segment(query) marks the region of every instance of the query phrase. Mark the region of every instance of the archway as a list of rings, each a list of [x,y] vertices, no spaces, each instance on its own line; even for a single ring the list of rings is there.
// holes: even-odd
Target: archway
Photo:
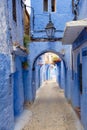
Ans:
[[[35,70],[36,66],[36,63],[38,58],[42,55],[48,52],[54,53],[54,54],[58,55],[61,59],[62,60],[61,64],[63,69],[63,74],[65,75],[61,76],[61,80],[60,78],[61,82],[60,80],[60,86],[61,86],[63,87],[60,87],[65,89],[66,82],[67,80],[66,81],[67,76],[65,72],[67,67],[65,60],[63,55],[58,52],[53,51],[51,50],[47,50],[49,51],[45,51],[36,56],[33,62],[32,67],[32,80],[31,80],[32,94],[33,98],[31,99],[34,101],[36,94],[36,81],[38,82],[38,78],[37,80],[35,78],[36,72],[36,68]],[[58,68],[59,66],[59,64],[55,64],[57,65]],[[62,74],[61,72],[60,75]],[[61,85],[65,85],[63,86]],[[61,70],[62,70],[62,69],[61,68]],[[63,78],[63,76],[64,76],[64,77]],[[57,76],[57,78],[58,78],[58,77]],[[63,82],[64,82],[65,83],[63,83]]]
[[[34,100],[35,96],[33,96],[33,93],[36,93],[32,91],[34,91],[33,88],[35,89],[34,85],[35,83],[35,78],[34,80],[35,76],[34,78],[35,74],[35,66],[36,66],[35,64],[38,58],[43,54],[49,52],[55,53],[57,55],[62,59],[63,63],[63,64],[65,67],[65,72],[66,76],[64,77],[66,77],[65,82],[67,83],[65,83],[67,87],[65,87],[65,95],[69,101],[71,98],[71,75],[72,73],[71,66],[70,62],[71,64],[71,46],[69,45],[67,45],[67,47],[62,45],[62,43],[60,42],[31,42],[29,46],[29,52],[30,52],[28,57],[29,63],[29,70],[28,75],[29,79],[28,84],[26,87],[26,93],[25,91],[26,95],[25,100],[27,102],[32,102]]]

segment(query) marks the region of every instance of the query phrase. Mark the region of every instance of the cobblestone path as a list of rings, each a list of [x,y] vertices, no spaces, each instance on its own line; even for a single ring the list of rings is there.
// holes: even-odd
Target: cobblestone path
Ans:
[[[37,97],[33,105],[28,109],[32,111],[32,117],[31,121],[27,124],[23,130],[84,130],[81,127],[81,125],[70,104],[69,105],[64,97],[63,90],[61,90],[55,82],[49,81],[43,85],[38,92]]]

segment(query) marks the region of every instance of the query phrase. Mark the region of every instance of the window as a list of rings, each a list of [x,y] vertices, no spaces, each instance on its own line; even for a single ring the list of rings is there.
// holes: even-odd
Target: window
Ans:
[[[16,23],[17,20],[16,15],[16,0],[12,0],[13,12],[13,19]]]
[[[51,0],[51,11],[54,12],[56,11],[56,0]]]
[[[55,12],[56,10],[56,0],[50,0],[51,4],[50,2],[51,7],[49,7],[50,10],[49,11],[51,10],[51,12]],[[43,9],[46,13],[48,11],[48,0],[43,0]]]
[[[48,0],[44,0],[43,6],[44,4],[43,10],[47,12],[48,10]]]

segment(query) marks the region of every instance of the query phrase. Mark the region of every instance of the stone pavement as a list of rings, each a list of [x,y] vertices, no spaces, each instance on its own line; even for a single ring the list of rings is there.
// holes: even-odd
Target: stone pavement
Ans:
[[[82,125],[81,125],[79,120],[77,116],[72,108],[70,104],[69,105],[64,97],[64,95],[63,90],[60,89],[57,84],[53,81],[48,81],[44,83],[44,84],[39,90],[37,94],[37,97],[33,105],[29,107],[28,107],[31,112],[32,110],[32,117],[30,121],[27,124],[22,130],[83,130]]]

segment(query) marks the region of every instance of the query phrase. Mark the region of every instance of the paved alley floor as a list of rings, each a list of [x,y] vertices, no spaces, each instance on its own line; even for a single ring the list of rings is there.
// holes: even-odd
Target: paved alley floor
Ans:
[[[64,97],[63,90],[60,89],[57,84],[53,81],[47,81],[39,90],[37,94],[36,100],[35,100],[34,104],[32,104],[29,108],[30,111],[32,111],[32,117],[31,119],[26,126],[21,130],[83,130],[79,120],[72,108],[70,104],[69,105]]]

